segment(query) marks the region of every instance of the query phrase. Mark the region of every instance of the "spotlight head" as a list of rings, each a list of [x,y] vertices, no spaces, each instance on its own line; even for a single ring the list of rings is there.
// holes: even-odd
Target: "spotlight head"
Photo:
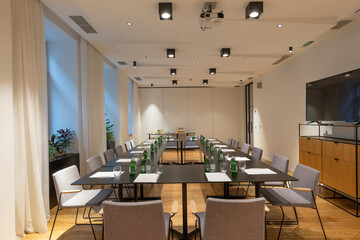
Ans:
[[[172,85],[177,85],[177,80],[172,80]]]
[[[246,8],[245,13],[245,18],[248,19],[258,19],[260,17],[263,12],[263,2],[261,1],[258,1],[254,2],[249,2],[249,3]]]
[[[343,75],[346,77],[348,77],[352,75],[350,74],[352,73],[348,72]]]
[[[152,82],[150,86],[153,87],[154,85]]]
[[[172,20],[172,4],[171,2],[167,2],[165,3],[159,3],[159,14],[160,20]]]
[[[289,52],[292,53],[293,51],[293,47],[291,45],[289,48]]]
[[[241,81],[238,83],[243,84],[243,80],[239,80]]]
[[[170,74],[172,75],[176,75],[176,69],[170,69]]]
[[[137,64],[137,62],[135,61],[133,61],[133,68],[136,68]]]
[[[210,68],[209,71],[210,76],[211,75],[215,75],[216,73],[216,68]]]
[[[203,85],[208,85],[208,80],[203,80]]]
[[[221,57],[229,57],[230,55],[230,48],[222,48],[220,54]]]
[[[175,49],[167,49],[167,58],[175,58]]]

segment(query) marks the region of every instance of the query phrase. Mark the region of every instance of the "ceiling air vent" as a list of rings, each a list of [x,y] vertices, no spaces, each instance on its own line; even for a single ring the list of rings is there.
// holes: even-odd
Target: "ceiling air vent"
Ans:
[[[97,33],[95,29],[87,22],[83,16],[70,16],[71,19],[80,27],[87,33]]]
[[[128,64],[124,61],[118,61],[118,64],[122,66],[124,66]]]
[[[140,77],[132,77],[137,81],[142,81],[142,78]]]
[[[288,55],[283,55],[280,59],[273,63],[272,65],[276,65],[286,60],[292,56],[294,55],[292,54],[286,54]]]
[[[337,30],[341,28],[351,22],[353,20],[341,20],[339,21],[338,21],[336,25],[331,28],[331,30]]]
[[[306,47],[312,44],[313,43],[315,42],[313,41],[310,41],[306,42],[304,45],[303,43],[303,47]]]

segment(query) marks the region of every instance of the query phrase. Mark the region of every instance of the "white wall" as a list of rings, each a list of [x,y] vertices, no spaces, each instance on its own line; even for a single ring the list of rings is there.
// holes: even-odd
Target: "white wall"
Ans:
[[[186,131],[195,131],[198,135],[202,134],[208,137],[216,137],[225,142],[230,137],[244,141],[245,131],[243,122],[245,121],[244,108],[244,99],[243,88],[139,88],[141,124],[141,131],[138,137],[143,140],[149,137],[145,134],[152,132],[156,129],[162,129],[165,131],[176,131],[176,127],[185,127]]]
[[[0,175],[0,188],[3,194],[3,195],[0,199],[0,205],[2,206],[0,222],[0,231],[1,239],[15,239],[15,211],[14,182],[15,178],[14,173],[14,144],[13,121],[13,103],[12,64],[12,54],[11,9],[11,0],[2,0],[0,3],[0,28],[2,32],[0,36],[0,103],[2,114],[0,114],[0,130],[3,136],[0,141],[0,156],[1,166],[4,171]]]
[[[78,141],[79,132],[78,119],[79,112],[78,103],[78,73],[77,64],[78,60],[77,51],[77,42],[63,31],[63,38],[66,38],[66,41],[54,41],[47,42],[48,76],[48,117],[49,135],[56,133],[56,130],[69,128],[75,131],[75,136],[71,151],[74,152],[79,152]]]
[[[119,91],[120,111],[120,144],[124,145],[124,143],[132,138],[128,133],[128,75],[124,72],[120,70],[119,71]]]
[[[354,69],[360,68],[360,50],[359,46],[360,38],[360,19],[345,26],[329,38],[318,44],[311,47],[302,54],[294,57],[273,70],[256,79],[256,82],[260,81],[264,84],[262,89],[254,88],[254,145],[264,149],[264,158],[270,160],[275,153],[281,154],[290,158],[290,169],[293,170],[299,160],[298,143],[298,123],[305,123],[306,86],[306,82],[310,82]]]
[[[111,69],[108,69],[104,70],[105,92],[105,104],[107,116],[110,120],[113,125],[114,123],[114,129],[115,145],[119,145],[120,143],[120,108],[119,85],[119,74],[118,69],[110,70]]]

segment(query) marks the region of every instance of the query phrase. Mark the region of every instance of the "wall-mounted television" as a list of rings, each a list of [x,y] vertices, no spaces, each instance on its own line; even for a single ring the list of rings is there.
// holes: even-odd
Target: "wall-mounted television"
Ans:
[[[307,83],[306,86],[306,121],[339,121],[360,122],[360,69],[358,69],[353,71],[340,74],[316,81]]]

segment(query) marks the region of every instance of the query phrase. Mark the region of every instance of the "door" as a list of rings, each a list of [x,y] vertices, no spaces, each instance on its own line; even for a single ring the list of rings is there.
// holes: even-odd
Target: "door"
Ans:
[[[253,134],[253,83],[252,83],[245,85],[245,102],[246,130],[246,143],[251,144],[249,145],[253,146],[254,139]]]

